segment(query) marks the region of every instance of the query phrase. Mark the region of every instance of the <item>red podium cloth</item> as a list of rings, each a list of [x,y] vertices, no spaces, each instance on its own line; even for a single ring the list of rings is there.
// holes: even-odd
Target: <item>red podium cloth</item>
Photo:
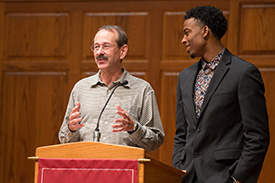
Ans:
[[[38,183],[138,183],[138,160],[125,160],[103,159],[65,159],[43,158],[39,158],[38,163]]]

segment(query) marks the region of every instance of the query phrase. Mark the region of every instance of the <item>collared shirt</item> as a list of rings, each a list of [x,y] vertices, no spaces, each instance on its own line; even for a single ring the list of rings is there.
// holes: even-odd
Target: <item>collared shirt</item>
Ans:
[[[156,150],[164,141],[164,133],[154,91],[148,82],[131,75],[124,69],[123,76],[117,81],[112,83],[109,87],[100,80],[100,71],[94,75],[83,79],[76,83],[71,93],[65,116],[59,132],[59,139],[61,143],[84,141],[93,141],[93,135],[99,115],[110,94],[115,86],[125,80],[129,83],[119,87],[115,90],[102,115],[99,123],[99,127],[101,134],[100,142],[112,144],[135,146],[143,148],[148,151]],[[120,105],[130,116],[134,120],[140,125],[134,133],[122,132],[112,132],[112,126],[115,122],[113,121],[122,117],[117,114],[117,105]],[[71,132],[68,127],[70,113],[75,106],[77,102],[80,102],[80,113],[84,126],[75,132]]]
[[[199,118],[200,114],[200,112],[204,99],[207,89],[214,74],[215,69],[218,65],[219,64],[223,54],[225,50],[225,46],[216,57],[211,61],[207,63],[202,57],[201,60],[202,68],[199,72],[196,79],[194,90],[194,100],[197,118]]]

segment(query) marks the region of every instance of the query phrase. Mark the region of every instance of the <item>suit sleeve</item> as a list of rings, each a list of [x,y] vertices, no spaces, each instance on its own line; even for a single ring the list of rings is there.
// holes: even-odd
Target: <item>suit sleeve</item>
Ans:
[[[244,72],[240,79],[238,87],[238,96],[243,126],[243,135],[245,139],[245,145],[242,151],[242,154],[239,160],[233,173],[234,177],[244,182],[251,182],[251,176],[258,178],[265,156],[269,143],[269,136],[268,119],[265,99],[264,94],[265,90],[264,88],[264,84],[261,77],[260,71],[253,65]]]
[[[174,145],[172,161],[173,166],[180,169],[182,168],[179,166],[179,162],[184,159],[185,154],[184,149],[184,147],[186,143],[186,127],[185,114],[182,100],[181,85],[181,79],[180,81],[181,75],[179,75],[178,80],[177,88],[176,101],[177,101],[176,108],[176,133],[174,139]]]

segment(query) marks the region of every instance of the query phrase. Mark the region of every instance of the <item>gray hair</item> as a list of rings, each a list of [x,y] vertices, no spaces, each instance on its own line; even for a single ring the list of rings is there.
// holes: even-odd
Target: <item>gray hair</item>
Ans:
[[[123,45],[128,43],[128,39],[126,34],[121,27],[120,27],[116,25],[102,25],[104,26],[100,27],[98,31],[103,30],[113,31],[112,32],[115,30],[118,34],[118,37],[116,41],[117,43],[119,48],[121,48]]]

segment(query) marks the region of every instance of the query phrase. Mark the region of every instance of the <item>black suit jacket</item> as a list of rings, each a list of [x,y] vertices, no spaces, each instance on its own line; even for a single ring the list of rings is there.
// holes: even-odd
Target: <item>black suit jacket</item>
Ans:
[[[187,170],[187,176],[183,178],[183,182],[190,183],[194,173],[196,173],[200,183],[232,183],[232,175],[236,178],[246,183],[256,183],[259,175],[269,142],[268,120],[264,92],[264,85],[259,71],[254,65],[243,60],[238,57],[233,55],[226,49],[219,64],[216,69],[207,91],[201,110],[201,114],[199,119],[196,118],[194,100],[194,86],[197,74],[201,67],[201,63],[199,62],[182,71],[178,77],[177,96],[176,125],[177,130],[174,140],[174,148],[172,164],[177,168]]]

